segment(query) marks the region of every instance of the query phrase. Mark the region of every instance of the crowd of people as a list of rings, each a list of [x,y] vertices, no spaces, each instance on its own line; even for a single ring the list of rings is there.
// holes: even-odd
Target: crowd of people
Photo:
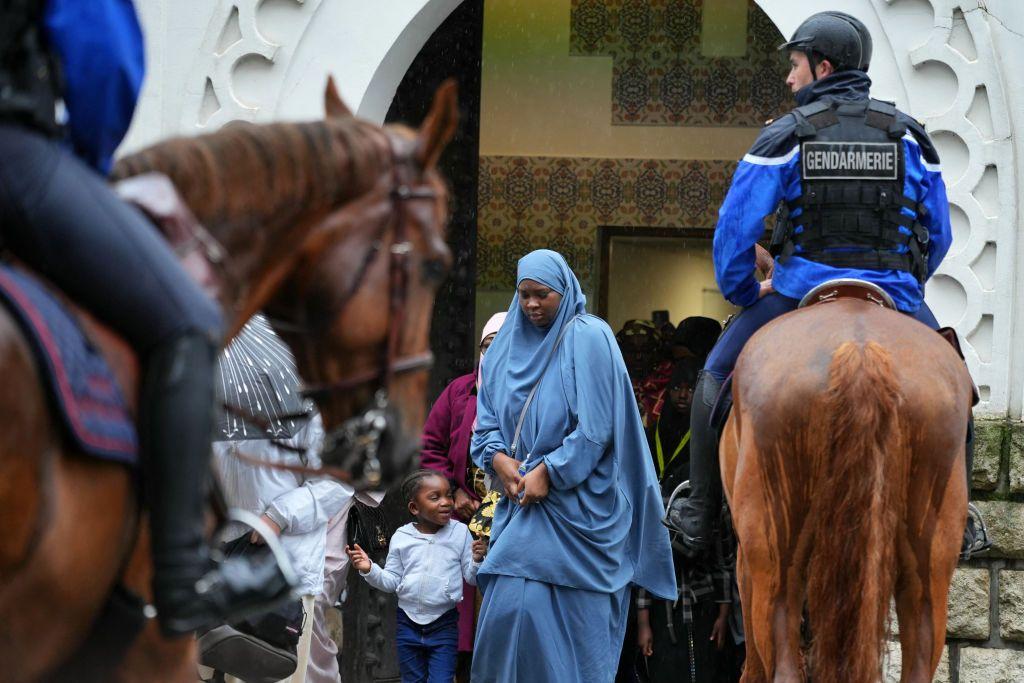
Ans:
[[[735,582],[735,544],[727,511],[723,508],[712,552],[695,560],[686,558],[673,546],[673,559],[678,589],[674,600],[654,600],[643,590],[635,591],[635,619],[625,639],[616,681],[723,683],[739,680],[743,658],[743,630]],[[617,335],[631,376],[639,410],[646,429],[649,450],[666,509],[673,498],[686,495],[689,476],[690,413],[698,375],[722,328],[717,320],[696,316],[683,319],[676,327],[667,321],[658,326],[647,320],[629,320]]]

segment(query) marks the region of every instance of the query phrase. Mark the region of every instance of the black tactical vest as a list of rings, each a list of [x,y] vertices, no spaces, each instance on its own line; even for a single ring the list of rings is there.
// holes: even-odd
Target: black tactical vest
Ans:
[[[48,135],[56,135],[60,130],[55,113],[59,96],[57,62],[45,44],[41,28],[45,0],[0,0],[0,121],[16,121],[33,127]]]
[[[922,283],[927,273],[928,230],[919,222],[927,212],[922,204],[904,195],[905,166],[903,138],[907,131],[906,125],[898,120],[896,108],[890,103],[867,99],[853,102],[815,102],[793,110],[801,155],[801,197],[787,203],[788,216],[778,215],[771,246],[783,262],[795,253],[808,260],[836,267],[872,270],[897,270],[910,272]],[[911,209],[915,216],[907,216],[900,210],[905,207]],[[901,245],[907,248],[905,254],[894,251]],[[899,227],[907,228],[910,234],[904,234]]]

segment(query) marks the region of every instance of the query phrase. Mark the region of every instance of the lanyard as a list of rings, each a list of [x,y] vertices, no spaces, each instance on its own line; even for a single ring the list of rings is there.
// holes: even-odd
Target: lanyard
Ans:
[[[655,440],[656,450],[658,465],[658,469],[659,479],[664,473],[665,469],[683,449],[688,444],[691,434],[690,430],[688,430],[672,454],[667,463],[665,463],[663,450],[660,437],[660,418],[656,426]]]

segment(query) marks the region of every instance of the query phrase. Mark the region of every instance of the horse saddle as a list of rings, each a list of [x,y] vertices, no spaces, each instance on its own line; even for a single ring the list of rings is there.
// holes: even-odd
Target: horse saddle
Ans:
[[[12,264],[0,263],[0,302],[7,307],[20,325],[31,348],[55,413],[74,442],[82,452],[103,459],[134,465],[137,461],[137,437],[129,406],[105,358],[84,332],[78,319],[65,303],[35,276]]]
[[[897,310],[894,302],[890,295],[877,285],[863,280],[849,278],[830,280],[814,288],[805,295],[800,302],[798,308],[832,302],[844,298],[863,300],[876,305],[893,310]],[[956,332],[952,327],[942,327],[936,331],[950,344],[961,359],[966,360]],[[972,406],[980,403],[980,396],[977,386],[972,380]],[[722,424],[732,402],[719,400],[722,404],[729,403],[719,412],[724,412]]]
[[[213,266],[223,263],[225,256],[223,249],[206,230],[194,215],[168,177],[158,173],[147,173],[122,180],[114,185],[115,192],[125,201],[138,207],[164,236],[177,254],[183,267],[193,280],[198,283],[210,298],[217,302],[223,285],[219,273]]]
[[[809,291],[800,301],[798,308],[802,308],[836,301],[845,298],[861,300],[892,310],[897,310],[894,302],[890,295],[877,285],[866,281],[852,279],[837,279],[825,282]],[[710,418],[710,425],[720,434],[731,411],[732,405],[732,373],[723,383],[713,406]],[[938,334],[950,344],[962,360],[965,358],[956,332],[951,326],[937,329]],[[977,405],[981,399],[976,385],[972,382],[972,405]]]
[[[896,311],[895,303],[889,294],[876,284],[858,279],[848,278],[827,281],[815,287],[806,294],[801,300],[798,307],[801,308],[836,301],[843,298],[861,300]]]

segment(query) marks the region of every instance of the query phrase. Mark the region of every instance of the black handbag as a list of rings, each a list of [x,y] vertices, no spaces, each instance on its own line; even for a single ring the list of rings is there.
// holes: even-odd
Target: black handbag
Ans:
[[[358,544],[367,555],[372,556],[379,555],[387,550],[389,537],[386,519],[382,507],[372,507],[356,501],[350,510],[347,522],[347,529],[348,545],[353,546]]]

